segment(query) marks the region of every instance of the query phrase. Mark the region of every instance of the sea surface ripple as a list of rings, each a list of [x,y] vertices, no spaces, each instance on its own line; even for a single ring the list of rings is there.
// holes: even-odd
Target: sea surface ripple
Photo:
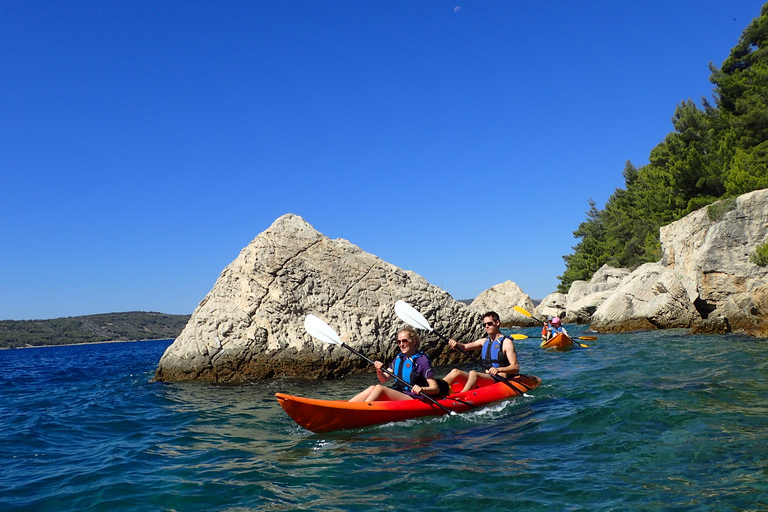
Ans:
[[[344,432],[314,435],[295,424],[279,407],[274,392],[321,398],[347,398],[376,379],[370,374],[325,383],[286,379],[240,386],[151,382],[159,357],[172,340],[0,350],[0,511],[205,511],[380,510],[600,511],[667,510],[702,511],[768,510],[768,341],[738,335],[704,336],[669,330],[603,336],[565,354],[538,349],[535,330],[517,330],[533,338],[516,342],[523,372],[543,378],[542,387],[522,397],[489,408],[457,416],[415,420]]]

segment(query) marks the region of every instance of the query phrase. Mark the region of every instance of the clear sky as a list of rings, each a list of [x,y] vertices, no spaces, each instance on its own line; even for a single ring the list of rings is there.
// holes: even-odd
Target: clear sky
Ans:
[[[3,0],[0,11],[0,319],[37,319],[137,310],[189,315],[244,246],[286,212],[297,214],[330,238],[343,238],[397,266],[414,271],[460,300],[472,298],[493,285],[512,279],[535,300],[555,290],[591,197],[601,209],[616,187],[622,187],[625,161],[644,165],[652,148],[672,131],[671,118],[679,101],[712,97],[709,62],[719,66],[762,4],[756,0],[538,1],[499,0],[279,1]]]

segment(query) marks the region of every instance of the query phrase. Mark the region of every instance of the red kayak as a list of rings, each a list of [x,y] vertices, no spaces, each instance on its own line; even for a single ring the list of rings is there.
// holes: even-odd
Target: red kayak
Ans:
[[[319,433],[358,428],[426,416],[437,416],[446,414],[445,410],[426,400],[385,400],[370,402],[351,402],[340,400],[327,400],[306,398],[276,393],[276,398],[285,411],[296,423],[313,432]],[[488,406],[537,388],[542,381],[537,377],[526,375],[516,375],[507,381],[495,382],[480,379],[476,388],[466,392],[456,392],[437,401],[445,408],[460,413]],[[454,389],[463,389],[464,381],[458,380],[453,383]]]
[[[550,340],[544,340],[541,344],[541,348],[552,350],[556,350],[565,351],[574,348],[574,344],[571,338],[567,335],[563,333],[559,333],[554,335]]]

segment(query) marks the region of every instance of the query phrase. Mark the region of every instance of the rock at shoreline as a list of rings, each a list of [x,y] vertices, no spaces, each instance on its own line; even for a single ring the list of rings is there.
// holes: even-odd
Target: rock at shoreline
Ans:
[[[591,324],[592,328],[602,332],[621,332],[630,330],[675,327],[691,328],[693,333],[721,333],[736,332],[768,338],[768,268],[755,264],[750,257],[759,246],[768,243],[768,188],[748,193],[736,198],[722,201],[696,211],[679,220],[661,228],[660,235],[663,256],[660,263],[643,265],[622,280],[616,290],[606,290],[604,296],[585,294],[579,285],[571,288],[568,297],[568,315],[572,320]],[[593,313],[588,310],[597,305]]]
[[[758,246],[768,243],[768,188],[751,192],[730,200],[721,201],[692,213],[682,219],[661,228],[660,235],[663,253],[661,264],[673,271],[686,286],[700,316],[693,326],[695,332],[739,332],[768,338],[768,267],[758,266],[749,259]]]
[[[225,383],[233,383],[277,377],[335,378],[357,371],[369,370],[370,364],[343,348],[316,340],[305,331],[304,318],[311,313],[327,322],[345,342],[374,360],[389,361],[394,356],[397,331],[406,325],[394,313],[394,303],[401,298],[422,313],[436,331],[459,340],[473,340],[482,335],[478,314],[417,274],[394,266],[342,239],[333,240],[321,234],[299,216],[288,214],[276,220],[272,226],[257,236],[221,274],[210,293],[201,301],[181,334],[162,356],[154,378],[160,381],[196,380]],[[444,364],[456,359],[458,355],[436,336],[422,331],[422,350],[429,354],[435,364]]]
[[[646,329],[682,328],[690,327],[699,315],[689,299],[687,290],[672,271],[656,263],[650,263],[641,266],[621,283],[617,289],[598,307],[591,319],[591,328],[601,332],[622,332]]]
[[[592,277],[589,282],[585,281],[574,281],[569,291],[566,302],[566,317],[569,322],[580,323],[590,323],[592,316],[601,304],[608,299],[630,273],[629,269],[615,268],[604,264]]]
[[[515,283],[509,280],[503,283],[495,285],[484,291],[472,301],[470,308],[481,315],[492,310],[499,315],[502,327],[518,326],[522,327],[540,325],[540,323],[514,310],[513,306],[519,306],[526,310],[535,314],[535,307],[529,296]]]
[[[537,307],[537,317],[544,319],[548,317],[558,317],[562,316],[561,320],[565,323],[570,321],[565,313],[567,306],[567,295],[562,293],[554,292],[543,299]]]

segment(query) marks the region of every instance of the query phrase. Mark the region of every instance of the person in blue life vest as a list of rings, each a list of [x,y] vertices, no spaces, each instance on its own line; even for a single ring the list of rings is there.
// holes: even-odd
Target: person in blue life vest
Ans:
[[[424,393],[434,396],[447,395],[448,388],[443,381],[436,379],[428,356],[422,352],[419,352],[420,338],[414,329],[408,327],[399,331],[397,341],[400,352],[388,367],[389,371],[410,385],[406,386],[395,379],[395,387],[391,388],[383,385],[393,377],[383,371],[383,363],[375,360],[374,364],[380,384],[369,387],[349,400],[350,402],[384,400],[409,400],[420,397],[420,393]]]
[[[549,326],[547,326],[547,340],[552,339],[556,334],[561,333],[565,334],[567,336],[568,334],[566,330],[562,325],[559,317],[554,317],[551,321]]]
[[[450,385],[459,377],[466,377],[466,383],[462,392],[472,389],[479,379],[497,380],[492,376],[507,378],[519,373],[519,366],[513,339],[500,333],[500,319],[497,313],[490,311],[483,315],[482,323],[486,333],[486,337],[469,343],[460,343],[452,339],[448,341],[452,348],[459,347],[466,351],[481,349],[481,358],[488,368],[485,373],[480,373],[473,370],[468,373],[458,369],[453,369],[443,380]]]

